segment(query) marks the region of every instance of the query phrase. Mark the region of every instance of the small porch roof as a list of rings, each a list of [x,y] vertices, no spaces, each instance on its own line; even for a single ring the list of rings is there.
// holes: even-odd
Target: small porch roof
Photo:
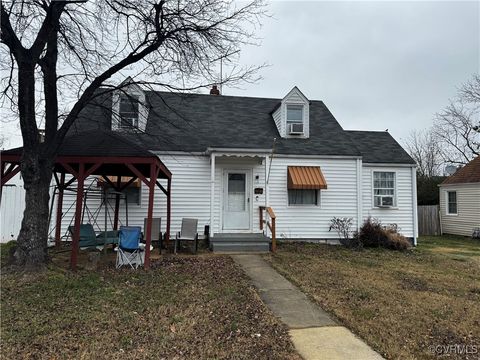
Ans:
[[[118,192],[138,178],[148,187],[149,195],[147,214],[145,266],[148,270],[150,263],[150,250],[154,193],[155,187],[159,187],[167,197],[167,223],[166,227],[167,241],[170,232],[171,210],[171,186],[172,174],[156,155],[134,142],[129,140],[113,131],[97,130],[70,134],[65,138],[60,147],[55,158],[53,172],[59,191],[57,208],[56,231],[55,238],[57,247],[60,243],[60,224],[62,213],[63,191],[76,180],[77,185],[74,228],[72,239],[71,268],[76,269],[79,248],[80,226],[85,178],[91,175],[100,175],[115,188]],[[0,152],[1,166],[1,188],[20,171],[20,165],[24,148],[20,147]],[[159,178],[168,179],[167,190],[158,182]],[[121,176],[132,178],[127,184],[122,184]],[[118,219],[118,201],[115,203],[115,218]],[[112,183],[109,176],[117,176],[117,184]],[[72,179],[66,181],[65,174],[72,174]]]

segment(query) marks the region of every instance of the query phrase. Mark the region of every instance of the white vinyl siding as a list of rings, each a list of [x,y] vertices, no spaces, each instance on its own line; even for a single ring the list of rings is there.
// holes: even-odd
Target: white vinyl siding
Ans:
[[[357,208],[356,171],[356,160],[342,159],[323,159],[289,158],[276,155],[272,161],[269,189],[269,204],[273,209],[277,217],[277,238],[301,239],[335,239],[339,236],[334,232],[329,232],[329,223],[334,216],[341,217],[354,217],[354,224],[352,230],[356,229]],[[320,166],[327,183],[328,189],[320,190],[320,201],[318,206],[289,206],[288,202],[287,179],[287,166]]]
[[[328,231],[330,220],[334,217],[351,217],[355,220],[351,230],[357,229],[357,163],[355,159],[320,159],[283,157],[277,154],[272,162],[268,194],[269,204],[277,215],[277,237],[296,239],[336,239],[339,235]],[[203,234],[204,226],[210,223],[210,156],[187,155],[160,155],[161,161],[172,171],[172,215],[171,238],[180,230],[182,217],[198,218],[198,231]],[[251,232],[259,232],[259,206],[265,205],[265,164],[262,157],[217,157],[215,169],[214,218],[213,233],[222,232],[223,175],[225,170],[236,169],[246,169],[251,171],[250,207],[251,211]],[[411,168],[373,169],[377,171],[394,171],[396,175],[397,204],[395,209],[379,209],[373,207],[372,180],[372,172],[370,168],[362,167],[362,189],[363,219],[370,215],[380,218],[383,224],[398,223],[404,236],[413,236],[411,173]],[[329,188],[319,190],[318,205],[301,206],[289,205],[287,183],[287,166],[320,166]],[[147,213],[148,193],[142,184],[141,205],[129,204],[129,225],[142,226]],[[162,217],[162,233],[166,230],[166,196],[156,187],[153,217]],[[66,215],[62,223],[62,235],[66,232],[74,213],[74,207],[69,208],[75,198],[72,194],[65,197],[63,209]],[[100,199],[91,199],[87,201],[92,212],[98,208]],[[120,223],[125,224],[125,211],[122,203],[120,211]],[[99,225],[103,228],[104,215],[103,209],[98,216]],[[253,188],[263,188],[263,194],[254,194]],[[166,186],[166,180],[161,180],[162,185]],[[109,216],[113,218],[113,210]]]
[[[2,197],[0,207],[0,233],[1,235],[0,242],[4,243],[12,240],[16,240],[20,231],[23,214],[25,207],[25,191],[23,185],[23,180],[21,180],[19,175],[17,175],[8,181],[6,186],[3,187],[2,192]]]
[[[282,120],[282,111],[283,107],[281,106],[279,106],[274,112],[272,115],[273,118],[277,128],[280,135],[280,136],[284,137],[285,135],[285,127]]]
[[[402,234],[408,237],[413,237],[415,227],[413,217],[413,205],[412,172],[411,167],[377,167],[364,164],[362,174],[362,193],[363,199],[362,203],[363,207],[362,215],[364,220],[369,216],[379,219],[385,225],[394,223],[398,225]],[[373,172],[395,172],[395,205],[391,208],[383,208],[375,207],[373,192]]]
[[[480,227],[480,183],[472,183],[470,184],[466,184],[444,185],[440,187],[440,213],[443,233],[467,236],[471,236],[474,228]],[[455,215],[448,215],[447,210],[448,192],[456,192],[457,214]]]

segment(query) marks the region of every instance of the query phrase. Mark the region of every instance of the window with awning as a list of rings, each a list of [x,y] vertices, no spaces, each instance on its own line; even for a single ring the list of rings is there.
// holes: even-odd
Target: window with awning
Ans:
[[[288,205],[309,205],[318,206],[320,202],[320,189],[327,189],[327,183],[321,171],[320,167],[310,166],[289,166],[287,175],[288,201]]]

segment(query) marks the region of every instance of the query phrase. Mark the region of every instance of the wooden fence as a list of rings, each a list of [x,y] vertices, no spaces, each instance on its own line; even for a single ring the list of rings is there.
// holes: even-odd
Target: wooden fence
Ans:
[[[441,231],[440,221],[439,214],[439,205],[429,205],[427,206],[418,206],[418,227],[419,235],[440,235]]]

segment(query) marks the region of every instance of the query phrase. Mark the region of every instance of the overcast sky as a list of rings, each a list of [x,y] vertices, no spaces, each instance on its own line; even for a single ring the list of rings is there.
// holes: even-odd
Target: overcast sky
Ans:
[[[263,21],[264,26],[258,30],[258,36],[263,39],[260,47],[243,49],[241,60],[246,64],[270,63],[270,67],[262,71],[263,80],[256,84],[246,85],[242,89],[224,88],[224,95],[235,95],[282,98],[295,84],[309,99],[323,100],[343,127],[347,129],[388,130],[400,142],[413,130],[431,126],[434,113],[440,111],[456,93],[457,87],[479,71],[480,27],[480,2],[440,1],[404,1],[400,2],[384,1],[313,1],[309,2],[277,1],[269,4],[269,9],[273,17]],[[7,137],[5,148],[21,145],[18,126],[2,124],[2,131]]]
[[[245,86],[242,90],[225,88],[223,94],[274,97],[283,97],[295,84],[310,99],[323,101],[344,128],[366,130],[388,130],[399,142],[413,130],[431,126],[434,113],[440,111],[456,93],[457,86],[470,79],[473,73],[479,72],[480,26],[480,2],[440,1],[404,1],[400,2],[384,1],[358,1],[354,2],[326,1],[296,2],[273,2],[269,7],[274,18],[265,20],[259,34],[263,39],[261,47],[244,50],[242,57],[246,63],[267,62],[272,66],[262,72],[264,80],[257,84]]]

